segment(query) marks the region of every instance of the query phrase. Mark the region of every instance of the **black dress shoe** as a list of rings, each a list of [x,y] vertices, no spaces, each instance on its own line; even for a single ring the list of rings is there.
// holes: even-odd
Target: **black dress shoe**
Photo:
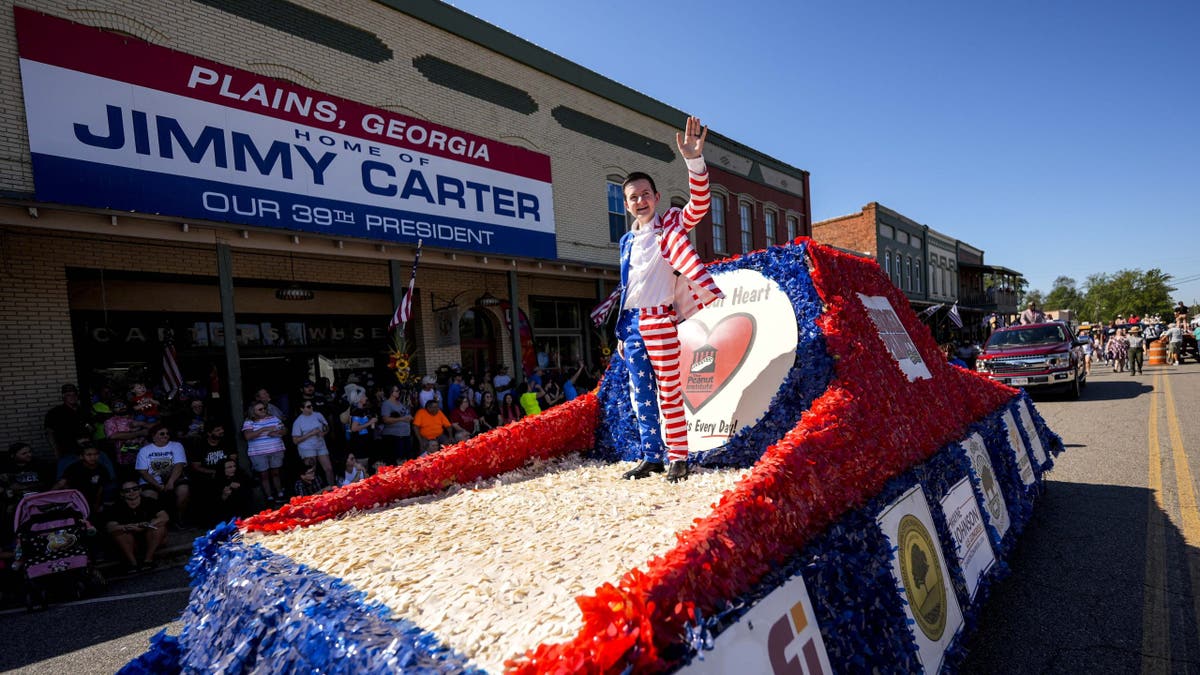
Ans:
[[[637,466],[623,474],[623,479],[632,479],[634,480],[646,478],[655,473],[663,473],[665,469],[662,462],[654,462],[646,460],[642,460]]]
[[[670,462],[666,477],[669,482],[674,483],[688,479],[689,471],[686,460],[674,460]]]

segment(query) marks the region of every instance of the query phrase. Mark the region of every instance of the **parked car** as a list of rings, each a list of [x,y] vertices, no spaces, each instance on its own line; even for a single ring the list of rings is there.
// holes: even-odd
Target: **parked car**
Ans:
[[[976,362],[976,370],[1001,383],[1030,390],[1064,390],[1073,398],[1078,398],[1082,387],[1086,386],[1086,377],[1081,348],[1087,338],[1076,336],[1066,324],[1057,321],[1036,324],[1012,326],[998,329],[991,334]]]

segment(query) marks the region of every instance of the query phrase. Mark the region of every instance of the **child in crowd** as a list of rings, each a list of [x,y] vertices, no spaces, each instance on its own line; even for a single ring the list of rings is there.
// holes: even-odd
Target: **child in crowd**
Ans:
[[[366,472],[364,468],[357,459],[354,453],[347,454],[345,466],[345,471],[341,480],[340,485],[344,486],[366,478]]]
[[[318,494],[328,489],[323,480],[318,476],[316,469],[316,460],[311,458],[305,458],[303,470],[294,485],[294,496],[308,496]]]
[[[158,423],[159,417],[159,403],[147,389],[146,384],[136,381],[131,387],[130,394],[130,405],[133,411],[133,419],[147,428]]]

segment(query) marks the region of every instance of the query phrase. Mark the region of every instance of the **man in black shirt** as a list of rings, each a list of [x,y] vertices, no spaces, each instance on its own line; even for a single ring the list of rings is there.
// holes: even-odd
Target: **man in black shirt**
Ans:
[[[56,454],[56,459],[73,456],[76,451],[76,440],[81,437],[92,437],[92,422],[89,409],[80,405],[80,398],[78,390],[74,384],[65,384],[61,386],[62,404],[52,408],[45,414],[44,427],[47,432],[47,439]]]
[[[87,500],[93,513],[99,511],[103,501],[104,492],[113,480],[113,476],[100,460],[100,452],[89,439],[79,439],[79,460],[67,466],[60,480],[54,485],[54,489],[74,489],[82,493]]]
[[[167,513],[152,502],[143,500],[141,488],[136,480],[123,480],[120,486],[119,500],[106,513],[106,530],[113,539],[126,562],[126,573],[152,569],[157,565],[153,557],[166,538],[168,518]],[[137,555],[139,544],[144,548],[143,562],[139,565]]]

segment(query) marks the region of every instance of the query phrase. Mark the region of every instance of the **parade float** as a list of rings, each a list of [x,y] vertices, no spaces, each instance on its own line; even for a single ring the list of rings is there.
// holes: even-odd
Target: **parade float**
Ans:
[[[727,296],[680,325],[692,474],[686,482],[619,480],[638,452],[622,361],[614,359],[599,389],[560,406],[345,487],[220,527],[197,540],[189,567],[194,587],[178,638],[161,633],[127,672],[185,672],[644,673],[789,673],[954,671],[964,655],[964,642],[1031,513],[1043,479],[1062,445],[1023,393],[948,364],[904,297],[873,262],[804,239],[709,266]]]

